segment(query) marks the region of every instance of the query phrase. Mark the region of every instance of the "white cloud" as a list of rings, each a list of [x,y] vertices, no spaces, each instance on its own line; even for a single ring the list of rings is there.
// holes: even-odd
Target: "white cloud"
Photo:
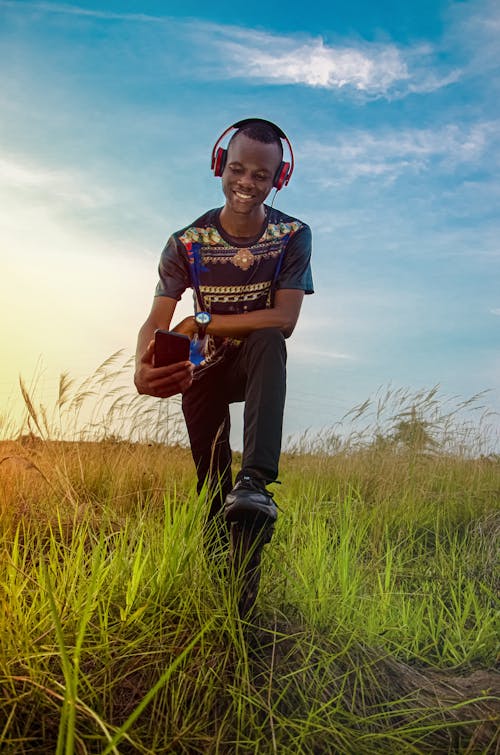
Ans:
[[[500,308],[493,308],[489,310],[491,314],[496,316],[500,316]]]
[[[452,170],[463,164],[480,162],[487,153],[491,162],[491,147],[499,132],[500,122],[478,122],[468,127],[451,124],[435,129],[392,129],[379,133],[359,130],[350,132],[346,135],[335,136],[332,145],[309,140],[301,147],[301,159],[325,186],[348,183],[360,178],[393,180],[403,173],[426,171],[437,166],[446,171]],[[321,173],[316,169],[321,164]]]
[[[100,207],[103,203],[111,201],[111,193],[102,187],[94,185],[90,180],[79,173],[47,168],[46,166],[37,162],[10,156],[0,157],[0,188],[11,190],[22,190],[43,196],[45,201],[48,196],[62,200],[82,208],[91,208]]]
[[[326,361],[337,360],[356,360],[357,358],[355,355],[346,353],[333,351],[328,347],[322,348],[306,348],[300,347],[293,352],[293,354],[297,360],[303,361],[316,360]]]
[[[457,70],[440,72],[434,69],[434,51],[432,47],[404,48],[391,43],[384,44],[359,41],[341,45],[329,45],[322,39],[308,37],[302,34],[281,35],[213,24],[191,29],[197,39],[202,32],[205,47],[212,45],[208,67],[211,76],[223,75],[227,77],[254,79],[271,84],[293,84],[338,91],[346,89],[368,97],[398,97],[413,92],[430,92],[456,81],[461,73]],[[212,55],[217,50],[217,59]]]
[[[331,89],[341,89],[348,86],[360,91],[370,93],[386,92],[395,82],[409,78],[407,67],[400,53],[395,46],[375,46],[365,50],[352,47],[328,47],[321,39],[308,41],[300,45],[290,38],[267,35],[263,38],[249,33],[246,40],[239,43],[225,42],[225,58],[230,63],[228,75],[262,79],[270,83],[289,84],[303,84],[307,86]]]
[[[497,0],[471,0],[467,2],[455,2],[450,5],[447,15],[447,29],[444,39],[444,45],[448,51],[458,50],[461,55],[466,55],[468,59],[464,67],[464,74],[473,76],[489,74],[488,87],[498,84],[498,70],[500,66],[500,59],[498,53],[498,40],[500,29],[500,6]]]
[[[93,18],[108,20],[151,22],[164,22],[164,18],[141,13],[123,13],[104,10],[87,9],[77,6],[73,6],[62,3],[38,2],[23,2],[24,13],[28,9],[37,12],[42,12],[78,16],[85,16]],[[15,8],[16,10],[20,7],[18,0],[0,0],[0,7]]]
[[[408,86],[408,93],[422,94],[431,93],[442,88],[455,83],[461,79],[463,75],[462,69],[453,69],[451,72],[440,75],[436,72],[429,70],[425,71],[421,70],[419,76],[415,76]]]
[[[384,97],[390,99],[402,97],[412,93],[427,93],[435,91],[458,81],[461,76],[461,68],[439,61],[439,50],[430,44],[422,44],[404,47],[395,43],[368,42],[357,39],[344,41],[340,44],[328,44],[324,39],[301,33],[285,35],[221,25],[200,23],[190,28],[186,25],[183,30],[195,41],[194,47],[206,50],[206,67],[203,74],[215,77],[243,78],[278,85],[300,85],[337,91],[346,90],[357,95],[371,98]]]
[[[24,2],[23,8],[38,12],[79,16],[114,22],[155,24],[184,50],[189,45],[190,55],[181,59],[183,72],[202,79],[240,78],[272,85],[296,85],[338,91],[345,91],[366,97],[401,97],[411,93],[425,93],[434,91],[457,81],[462,73],[456,68],[451,70],[436,61],[436,49],[429,45],[405,47],[390,43],[367,42],[358,39],[340,44],[328,44],[324,39],[301,33],[285,35],[187,18],[183,19],[156,16],[148,14],[86,9],[75,5],[44,2]],[[0,0],[0,6],[16,8],[17,3],[10,0]]]

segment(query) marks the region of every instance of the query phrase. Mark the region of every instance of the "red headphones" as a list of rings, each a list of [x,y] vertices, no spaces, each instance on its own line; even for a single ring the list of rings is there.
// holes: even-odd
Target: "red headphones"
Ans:
[[[292,175],[294,168],[294,157],[291,145],[285,133],[275,124],[267,120],[259,118],[249,118],[239,121],[230,126],[224,131],[215,144],[212,151],[211,163],[211,167],[216,177],[222,176],[225,166],[227,158],[227,149],[223,148],[219,146],[225,137],[231,130],[238,129],[248,124],[256,122],[264,123],[270,126],[283,141],[287,144],[291,159],[291,162],[281,162],[273,179],[273,187],[279,190],[288,184]]]

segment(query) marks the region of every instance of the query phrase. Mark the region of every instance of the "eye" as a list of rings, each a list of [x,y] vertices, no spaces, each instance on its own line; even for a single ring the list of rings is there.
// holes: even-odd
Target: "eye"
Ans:
[[[237,165],[230,165],[229,168],[233,174],[238,174],[242,172],[242,167]]]

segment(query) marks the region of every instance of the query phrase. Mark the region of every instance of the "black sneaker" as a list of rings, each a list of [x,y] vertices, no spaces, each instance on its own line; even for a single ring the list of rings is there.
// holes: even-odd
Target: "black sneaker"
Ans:
[[[273,529],[277,518],[277,506],[273,499],[273,494],[266,489],[264,482],[254,477],[244,475],[235,485],[231,492],[226,496],[224,510],[224,517],[229,527],[232,522],[236,522],[244,526],[251,527],[256,529],[265,528]]]

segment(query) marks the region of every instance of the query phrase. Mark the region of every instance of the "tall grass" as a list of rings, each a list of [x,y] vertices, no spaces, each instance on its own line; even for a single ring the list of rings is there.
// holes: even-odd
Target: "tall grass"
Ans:
[[[277,498],[281,510],[273,542],[265,548],[258,610],[251,622],[238,619],[235,587],[226,576],[224,554],[211,555],[202,548],[206,507],[205,494],[196,495],[189,451],[182,443],[170,444],[120,437],[115,430],[127,428],[125,403],[122,426],[105,414],[117,393],[107,396],[105,378],[98,411],[78,424],[68,408],[78,395],[65,377],[59,406],[49,413],[26,391],[27,425],[0,446],[2,557],[0,564],[0,750],[7,753],[388,753],[498,753],[500,727],[499,638],[500,463],[496,455],[478,453],[477,437],[469,424],[469,448],[461,437],[455,446],[431,422],[424,394],[407,396],[396,412],[378,405],[391,416],[370,428],[369,417],[373,402],[352,412],[365,426],[338,440],[337,429],[310,440],[307,435],[284,454]],[[91,437],[102,410],[105,424]],[[139,410],[131,426],[144,429]],[[405,433],[419,424],[425,435]],[[112,374],[113,360],[99,374]]]
[[[30,384],[20,377],[20,390],[24,401],[25,415],[20,427],[15,427],[7,412],[0,417],[0,438],[9,438],[18,435],[34,436],[54,440],[88,440],[125,439],[136,442],[157,442],[170,445],[187,442],[178,396],[163,400],[137,394],[133,387],[133,357],[124,358],[123,350],[119,350],[106,359],[90,376],[79,382],[75,381],[68,373],[62,373],[59,378],[57,394],[52,406],[48,408],[39,394],[39,374],[35,374]]]
[[[375,394],[350,410],[336,423],[313,433],[306,431],[297,436],[290,436],[287,440],[288,451],[306,451],[328,455],[347,450],[375,449],[383,452],[387,449],[446,454],[462,457],[497,455],[500,448],[498,414],[487,407],[488,389],[465,399],[458,396],[443,396],[438,384],[431,388],[414,391],[407,388],[380,387]]]

